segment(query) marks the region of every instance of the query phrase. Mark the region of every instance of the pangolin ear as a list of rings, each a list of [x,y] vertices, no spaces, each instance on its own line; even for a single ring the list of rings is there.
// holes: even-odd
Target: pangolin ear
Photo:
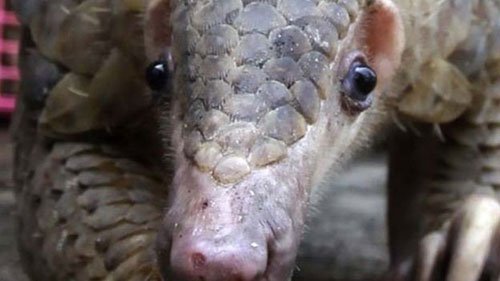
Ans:
[[[171,11],[169,0],[154,0],[150,1],[146,10],[144,32],[145,36],[146,50],[147,57],[151,59],[158,59],[158,56],[164,52],[169,47],[171,43],[172,30],[170,20]]]
[[[367,55],[370,65],[377,73],[379,80],[379,84],[383,84],[392,78],[400,64],[402,55],[405,45],[404,25],[399,10],[391,0],[366,0],[364,10],[361,14],[356,37],[355,39]]]

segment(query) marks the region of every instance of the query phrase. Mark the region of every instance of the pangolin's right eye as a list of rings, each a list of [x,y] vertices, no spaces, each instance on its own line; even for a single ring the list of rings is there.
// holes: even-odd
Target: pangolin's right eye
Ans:
[[[159,60],[150,64],[146,69],[146,79],[149,86],[153,91],[159,91],[165,88],[167,84],[169,77],[169,73],[168,69],[167,62],[163,60]]]
[[[356,62],[351,65],[350,69],[345,78],[343,83],[344,89],[350,97],[357,100],[364,101],[371,93],[375,89],[377,82],[377,77],[375,71],[367,65],[360,62]]]
[[[361,59],[358,59],[351,63],[344,77],[341,81],[341,89],[343,104],[346,110],[351,114],[356,114],[368,108],[372,104],[373,100],[372,94],[376,87],[377,83],[377,76],[374,70]]]

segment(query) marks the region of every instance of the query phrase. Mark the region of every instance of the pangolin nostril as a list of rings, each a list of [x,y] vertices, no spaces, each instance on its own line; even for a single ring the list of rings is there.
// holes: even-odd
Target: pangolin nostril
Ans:
[[[191,236],[187,235],[182,238],[173,240],[169,263],[165,265],[168,269],[169,273],[166,279],[180,281],[254,281],[261,280],[266,270],[267,260],[267,249],[263,246],[263,248],[252,247],[252,243],[238,234],[222,240],[214,240],[210,237],[200,236]],[[266,245],[262,241],[259,245]],[[255,241],[258,239],[253,239],[250,241]]]
[[[206,259],[204,255],[200,253],[194,253],[191,258],[192,262],[194,268],[199,268],[204,266],[206,262]]]

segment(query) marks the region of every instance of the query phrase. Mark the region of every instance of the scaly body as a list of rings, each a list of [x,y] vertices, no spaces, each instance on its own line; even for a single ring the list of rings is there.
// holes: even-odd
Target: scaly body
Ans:
[[[499,212],[494,199],[475,199],[465,204],[468,194],[486,191],[496,197],[496,130],[500,59],[499,1],[420,1],[358,0],[325,1],[299,0],[255,1],[227,0],[207,1],[90,1],[79,3],[72,1],[18,1],[21,20],[32,29],[25,35],[24,48],[36,48],[40,53],[26,51],[22,62],[24,107],[19,109],[17,178],[22,250],[26,253],[42,246],[35,259],[25,258],[34,275],[48,266],[41,280],[75,277],[79,280],[124,280],[157,278],[160,271],[167,280],[289,280],[311,194],[328,171],[334,170],[371,137],[379,125],[389,121],[390,112],[426,123],[445,124],[442,131],[447,142],[434,152],[436,169],[414,185],[410,174],[400,173],[403,183],[392,180],[391,191],[415,185],[415,194],[425,196],[426,215],[405,223],[415,226],[419,239],[432,240],[426,235],[452,219],[451,215],[462,208],[473,223],[487,214],[490,219],[482,232],[459,227],[460,240],[457,257],[466,252],[471,230],[482,243],[482,251],[453,263],[447,278],[454,281],[464,267],[466,280],[476,280],[480,271],[474,258],[481,260],[490,247]],[[158,182],[170,185],[168,204],[161,224],[158,219],[159,209],[154,196],[125,196],[123,190],[143,188],[137,181],[124,180],[141,170],[134,166],[122,166],[115,155],[100,147],[64,148],[61,156],[59,145],[77,137],[82,141],[113,143],[127,157],[159,172],[150,174],[148,194],[166,197]],[[170,104],[152,108],[142,72],[148,63],[160,59],[166,69],[173,69],[171,87],[166,85],[156,94],[168,98]],[[417,253],[416,244],[402,242],[398,232],[392,231],[394,268],[407,258],[416,257],[415,272],[425,280],[429,267],[447,262]],[[40,109],[37,140],[26,138]],[[152,266],[152,238],[157,236],[158,267]],[[405,216],[392,216],[392,229],[397,228]],[[143,22],[146,45],[137,44]],[[127,224],[130,236],[115,236]],[[101,236],[111,237],[105,247],[98,246]],[[51,87],[46,103],[40,104],[42,93]],[[160,164],[163,154],[173,154],[166,165]],[[92,250],[80,252],[85,241]],[[39,145],[49,140],[54,149]],[[77,208],[65,214],[65,209],[76,204]],[[158,130],[166,139],[162,148]],[[42,78],[33,70],[44,69]],[[150,228],[154,225],[160,228],[158,234]],[[36,175],[33,180],[28,175],[30,170]],[[445,237],[446,228],[437,237]],[[494,275],[499,266],[492,265]],[[391,215],[401,210],[392,208]],[[148,211],[149,219],[141,218]]]

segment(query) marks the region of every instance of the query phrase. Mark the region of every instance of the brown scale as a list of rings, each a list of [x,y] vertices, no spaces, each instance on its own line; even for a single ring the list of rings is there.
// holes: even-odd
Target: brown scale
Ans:
[[[20,233],[19,242],[21,253],[28,273],[38,280],[161,280],[156,268],[153,246],[156,238],[156,229],[161,219],[162,203],[155,199],[166,196],[160,187],[160,180],[149,170],[137,162],[105,153],[107,148],[94,145],[74,143],[63,143],[54,145],[52,152],[31,169],[36,168],[33,181],[27,184],[18,196],[19,229]]]
[[[16,7],[26,28],[22,44],[21,72],[23,76],[22,101],[17,109],[14,130],[17,146],[15,167],[18,244],[26,272],[35,280],[51,281],[56,280],[160,280],[153,246],[156,239],[156,230],[161,218],[163,203],[157,199],[167,197],[161,185],[161,180],[147,162],[140,160],[121,144],[113,148],[99,145],[65,142],[61,140],[93,134],[98,131],[101,136],[109,137],[114,133],[129,134],[136,146],[147,147],[137,142],[141,137],[149,138],[147,129],[139,129],[133,119],[148,120],[141,112],[150,107],[150,98],[143,75],[145,53],[142,41],[142,24],[145,1],[139,0],[114,1],[100,0],[78,1],[19,1]],[[46,141],[53,142],[55,138],[62,142],[48,146]],[[147,145],[160,147],[150,141]]]
[[[395,89],[404,88],[403,92],[396,103],[398,113],[415,121],[435,124],[441,139],[429,151],[429,159],[436,159],[432,173],[421,183],[421,191],[424,195],[424,225],[423,233],[439,229],[461,205],[466,197],[471,194],[486,194],[499,198],[500,184],[499,124],[498,113],[500,109],[498,100],[500,77],[496,71],[500,57],[498,39],[500,22],[498,18],[500,11],[493,1],[477,1],[474,8],[471,1],[453,1],[442,4],[425,1],[411,3],[402,0],[396,2],[404,9],[411,9],[410,5],[422,5],[412,7],[414,11],[407,20],[407,44],[412,47],[407,50],[399,80],[395,85]],[[444,35],[439,26],[449,26]],[[447,17],[451,12],[462,16]],[[422,22],[427,24],[410,25],[412,22]]]

